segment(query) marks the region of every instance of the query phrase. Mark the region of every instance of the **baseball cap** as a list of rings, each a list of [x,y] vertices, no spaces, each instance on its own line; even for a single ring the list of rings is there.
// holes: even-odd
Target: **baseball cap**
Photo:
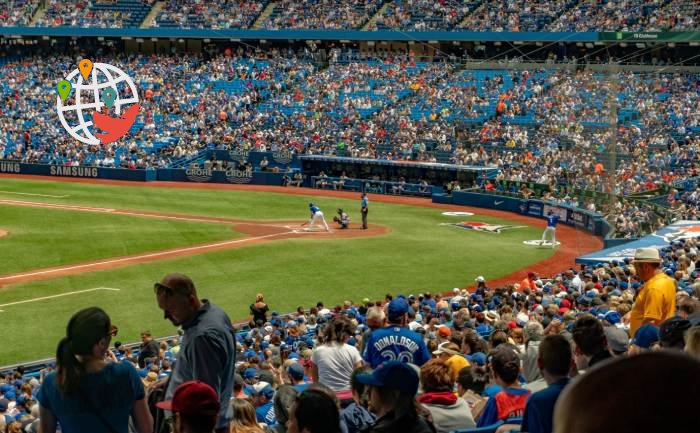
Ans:
[[[220,410],[220,403],[219,398],[215,390],[209,385],[200,381],[189,381],[183,383],[176,389],[172,400],[164,401],[157,403],[156,406],[162,409],[180,413],[195,415],[214,416],[218,414]]]
[[[288,372],[292,378],[296,380],[300,380],[304,378],[304,368],[298,363],[292,363],[288,368]]]
[[[410,366],[406,363],[398,361],[389,361],[380,365],[370,374],[361,374],[357,376],[357,380],[361,383],[371,386],[399,390],[408,394],[415,395],[418,389],[419,379],[417,372]]]
[[[6,399],[0,399],[0,412],[2,412],[6,411],[9,405],[9,401]]]
[[[432,352],[435,355],[439,355],[445,353],[453,355],[457,355],[460,353],[459,352],[448,347],[451,344],[455,344],[453,343],[448,342],[444,342],[440,344],[436,350]]]
[[[271,385],[267,382],[264,381],[248,387],[251,395],[255,395],[257,396],[261,395],[266,397],[270,400],[274,395],[274,391]]]
[[[389,304],[388,309],[388,316],[396,318],[403,315],[408,313],[409,308],[408,304],[404,298],[397,298],[392,300]]]
[[[245,368],[243,375],[244,379],[251,379],[257,376],[258,372],[256,368],[247,368],[246,370]]]
[[[630,343],[645,349],[649,349],[655,343],[659,341],[659,328],[651,324],[644,324],[635,333],[634,337]]]
[[[482,283],[485,282],[485,278],[483,276],[479,276],[474,280],[478,283]]]
[[[661,323],[659,327],[659,340],[662,347],[676,347],[683,348],[684,344],[684,332],[691,327],[691,323],[687,320],[679,318],[672,318]]]
[[[518,355],[517,350],[514,346],[506,344],[502,344],[495,348],[490,354],[490,362],[497,370],[501,371],[505,368],[507,364],[512,363],[518,363],[520,366],[520,359]]]
[[[487,362],[487,357],[485,353],[481,352],[477,352],[475,353],[467,356],[467,359],[472,363],[477,365],[478,366],[485,366]]]
[[[604,331],[607,341],[608,346],[613,352],[618,353],[625,353],[628,349],[629,342],[629,338],[626,332],[618,327],[612,326],[604,326]]]
[[[621,316],[619,312],[612,310],[611,310],[604,314],[604,315],[603,319],[613,325],[621,322]]]
[[[449,327],[445,326],[441,326],[438,330],[438,335],[441,337],[446,338],[450,336],[451,334],[451,330]]]

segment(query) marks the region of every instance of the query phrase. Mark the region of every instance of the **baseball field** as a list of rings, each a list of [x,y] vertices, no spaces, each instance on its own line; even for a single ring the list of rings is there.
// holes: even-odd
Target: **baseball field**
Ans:
[[[359,193],[269,187],[75,182],[4,177],[0,179],[0,290],[0,326],[3,330],[0,366],[53,356],[56,344],[63,334],[69,317],[80,308],[96,305],[105,309],[119,328],[118,341],[137,342],[140,330],[149,329],[157,336],[173,335],[175,330],[156,306],[152,284],[170,271],[191,275],[201,296],[225,308],[234,321],[246,320],[255,293],[262,292],[273,311],[286,312],[323,300],[328,307],[349,299],[358,303],[362,298],[380,299],[388,292],[409,294],[444,292],[471,285],[478,274],[489,280],[512,278],[525,269],[558,270],[570,265],[574,256],[600,248],[600,240],[566,226],[557,234],[563,245],[556,250],[525,245],[524,240],[540,239],[542,221],[508,213],[451,206],[435,206],[427,199],[370,195],[370,230],[359,230]],[[309,234],[299,226],[308,219],[308,202],[315,202],[324,212],[330,225],[336,208],[345,208],[352,220],[351,229]],[[465,221],[510,226],[499,233],[482,232],[451,225]],[[474,216],[447,216],[443,211],[472,211]]]

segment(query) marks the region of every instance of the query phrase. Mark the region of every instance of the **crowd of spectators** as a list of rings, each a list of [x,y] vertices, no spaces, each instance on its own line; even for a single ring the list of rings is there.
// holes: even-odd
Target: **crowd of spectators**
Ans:
[[[234,28],[250,28],[267,4],[267,0],[250,1],[244,0],[227,0],[212,2],[201,0],[168,0],[153,22],[147,24],[153,27],[202,28],[223,29]]]
[[[40,3],[40,0],[17,0],[5,5],[0,12],[0,26],[25,26],[29,25]]]
[[[342,1],[322,0],[283,0],[277,2],[272,13],[261,22],[260,27],[269,29],[359,29],[374,15],[382,4],[381,0]]]
[[[700,23],[700,7],[692,0],[559,0],[543,3],[521,0],[502,2],[459,1],[397,0],[386,2],[378,0],[361,0],[334,2],[327,0],[282,0],[277,2],[271,14],[262,19],[261,28],[274,29],[358,29],[370,22],[369,30],[395,29],[405,31],[449,30],[457,28],[470,31],[579,31],[678,31],[697,30]],[[201,28],[223,29],[234,28],[251,28],[269,4],[269,0],[228,0],[213,2],[201,0],[168,0],[164,7],[148,25],[154,27]],[[35,23],[39,26],[107,27],[111,28],[136,27],[141,23],[130,20],[133,9],[116,8],[112,9],[93,8],[93,4],[119,4],[113,0],[82,0],[70,2],[62,0],[48,0],[45,15]],[[4,25],[28,25],[40,4],[39,0],[10,1],[10,7],[0,13],[0,22]],[[154,4],[155,0],[138,0],[145,8],[138,18],[143,19]],[[383,4],[387,7],[377,15]]]
[[[250,306],[252,321],[235,333],[235,347],[222,330],[234,328],[219,306],[198,299],[193,282],[181,274],[170,274],[154,286],[158,303],[174,326],[183,325],[176,336],[157,341],[148,330],[141,333],[141,345],[109,344],[119,331],[102,309],[90,307],[75,314],[57,350],[57,365],[44,369],[38,377],[23,375],[23,368],[0,377],[0,431],[19,432],[54,431],[57,419],[66,433],[81,425],[104,431],[99,418],[88,408],[81,418],[72,417],[68,404],[87,405],[74,395],[81,380],[96,384],[89,391],[97,409],[108,400],[125,411],[110,413],[106,419],[122,432],[131,412],[135,432],[161,431],[163,416],[158,407],[184,412],[198,400],[184,397],[179,388],[196,386],[190,380],[199,380],[211,386],[206,401],[222,403],[208,406],[212,424],[207,431],[256,432],[297,432],[295,423],[315,425],[308,432],[379,432],[399,428],[411,432],[446,432],[507,422],[524,432],[561,431],[569,414],[554,414],[554,404],[561,394],[565,402],[581,393],[582,383],[623,362],[632,363],[636,357],[670,356],[683,380],[692,380],[700,372],[700,236],[673,239],[667,248],[638,248],[634,258],[572,268],[544,278],[531,271],[522,281],[494,287],[480,275],[473,290],[455,288],[450,294],[389,294],[381,301],[344,302],[328,308],[321,302],[308,310],[300,306],[294,313],[282,314],[271,310],[261,293]],[[320,400],[329,399],[324,412],[311,421],[307,412],[316,391]],[[632,398],[629,388],[616,387],[615,402]],[[98,375],[108,377],[111,391],[100,396]],[[212,351],[205,360],[192,345],[207,345]]]
[[[107,28],[137,27],[140,22],[134,23],[131,18],[135,10],[123,8],[102,9],[93,7],[97,5],[115,5],[116,1],[104,0],[80,0],[76,1],[48,0],[43,15],[33,24],[38,27],[57,27],[64,26],[90,28],[94,27]],[[133,6],[141,6],[143,16],[155,2],[155,0],[138,0],[138,5]]]

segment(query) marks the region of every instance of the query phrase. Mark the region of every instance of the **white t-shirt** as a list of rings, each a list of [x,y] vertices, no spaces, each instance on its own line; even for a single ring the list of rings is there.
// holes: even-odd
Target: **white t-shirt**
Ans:
[[[324,344],[317,347],[312,354],[312,362],[317,366],[320,383],[327,386],[335,391],[341,391],[351,389],[350,379],[355,367],[362,359],[358,350],[353,346],[346,344],[331,343],[333,344]]]

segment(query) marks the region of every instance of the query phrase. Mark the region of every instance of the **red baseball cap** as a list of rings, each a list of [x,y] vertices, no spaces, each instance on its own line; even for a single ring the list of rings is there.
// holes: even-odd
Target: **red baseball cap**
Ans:
[[[176,389],[172,400],[159,402],[156,406],[162,409],[180,413],[193,415],[214,416],[219,414],[220,408],[220,403],[219,398],[215,390],[209,385],[201,381],[189,381],[181,384]]]

